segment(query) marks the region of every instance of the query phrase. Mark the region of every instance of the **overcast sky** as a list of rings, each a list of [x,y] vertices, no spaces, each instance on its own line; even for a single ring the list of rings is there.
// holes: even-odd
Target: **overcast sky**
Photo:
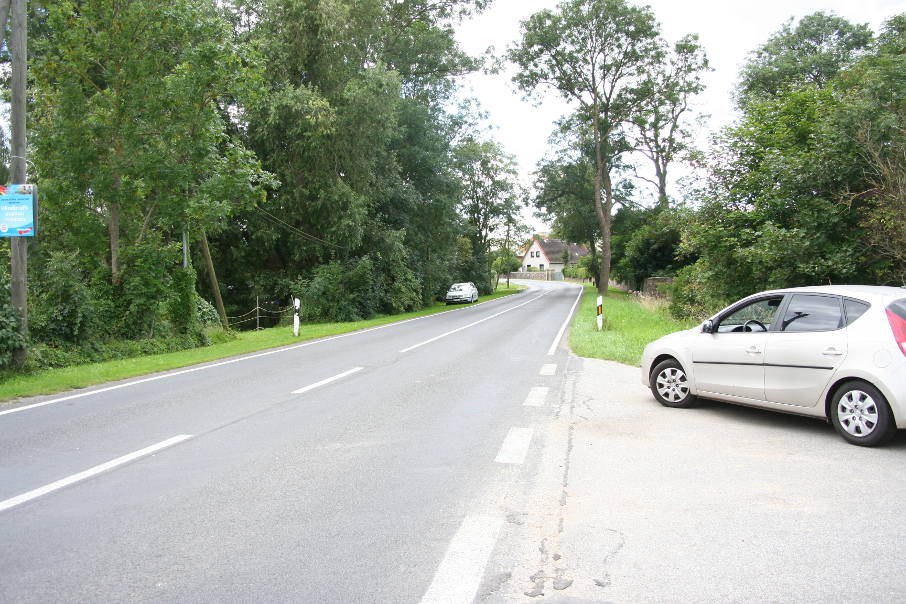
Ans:
[[[745,2],[737,0],[651,0],[635,4],[649,4],[660,24],[664,36],[670,44],[688,33],[696,33],[707,52],[713,71],[706,76],[707,89],[698,99],[701,112],[711,115],[707,128],[716,130],[735,119],[731,94],[741,66],[749,53],[762,44],[790,18],[798,19],[819,10],[839,15],[854,23],[867,23],[875,32],[887,18],[906,10],[906,0],[761,0]],[[544,102],[538,107],[523,99],[510,81],[512,69],[499,75],[473,74],[462,79],[462,95],[476,97],[488,114],[494,137],[517,159],[524,184],[531,184],[530,174],[547,149],[547,139],[552,130],[554,121],[570,110],[553,91],[546,93]],[[494,0],[491,8],[483,14],[461,25],[457,33],[458,41],[467,52],[479,54],[492,45],[500,55],[519,38],[520,22],[539,10],[556,7],[556,0]],[[546,226],[534,221],[540,230]]]

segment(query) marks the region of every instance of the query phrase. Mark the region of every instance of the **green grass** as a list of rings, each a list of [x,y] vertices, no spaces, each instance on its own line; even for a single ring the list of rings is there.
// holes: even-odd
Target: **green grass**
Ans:
[[[650,342],[668,333],[692,327],[695,323],[675,321],[664,308],[647,308],[626,293],[612,289],[603,301],[604,329],[598,332],[596,325],[596,298],[598,294],[594,286],[586,285],[584,294],[570,330],[569,343],[573,352],[579,356],[609,360],[631,365],[639,365],[644,347]]]
[[[285,326],[239,333],[235,339],[205,347],[170,353],[54,369],[39,370],[29,374],[15,375],[0,382],[0,401],[35,395],[48,394],[179,368],[229,357],[369,328],[445,311],[449,308],[441,302],[415,312],[389,316],[381,316],[359,322],[311,324],[301,326],[299,338],[293,336],[291,327]],[[513,285],[508,289],[503,281],[494,293],[480,298],[482,302],[517,293],[525,287]]]

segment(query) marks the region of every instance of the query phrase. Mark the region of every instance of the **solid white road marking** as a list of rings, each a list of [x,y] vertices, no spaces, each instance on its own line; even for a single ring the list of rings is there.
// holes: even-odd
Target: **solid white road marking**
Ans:
[[[524,403],[524,406],[541,407],[545,405],[546,399],[549,389],[548,387],[532,387]]]
[[[126,463],[151,454],[194,437],[191,435],[178,435],[169,439],[115,459],[81,472],[0,502],[0,512],[73,484],[84,480]]]
[[[486,566],[497,540],[498,534],[503,523],[503,517],[471,515],[466,517],[450,544],[429,588],[421,600],[421,604],[470,604],[476,595]]]
[[[356,367],[347,371],[296,390],[292,391],[292,394],[301,394],[328,384],[338,380],[362,370],[364,367]]]
[[[533,434],[533,428],[511,428],[508,433],[495,460],[496,463],[522,464],[526,458]]]
[[[545,292],[545,293],[521,304],[509,308],[505,310],[480,320],[437,336],[401,350],[400,353],[405,353],[443,338],[469,328],[526,305],[539,299],[549,292]]]
[[[578,304],[581,299],[584,292],[584,288],[580,288],[579,294],[560,329],[547,353],[548,356],[553,356],[563,335]]]
[[[545,376],[552,376],[556,374],[557,368],[557,364],[545,364],[541,366],[540,375]]]
[[[351,337],[412,322],[436,317],[454,312],[468,311],[481,305],[492,303],[506,298],[498,298],[467,307],[445,311],[379,326],[315,340],[296,345],[284,347],[209,364],[198,366],[183,370],[175,371],[116,385],[70,395],[50,400],[1,411],[0,416],[19,412],[67,401],[134,386],[145,383],[219,367],[244,361],[291,351],[343,338]]]

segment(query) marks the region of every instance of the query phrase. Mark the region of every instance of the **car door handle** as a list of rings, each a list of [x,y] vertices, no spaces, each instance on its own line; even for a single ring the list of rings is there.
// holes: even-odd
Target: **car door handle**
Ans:
[[[835,348],[831,347],[822,352],[822,355],[829,356],[841,356],[843,353]]]
[[[761,354],[761,351],[758,347],[754,346],[750,346],[746,351],[747,354]]]

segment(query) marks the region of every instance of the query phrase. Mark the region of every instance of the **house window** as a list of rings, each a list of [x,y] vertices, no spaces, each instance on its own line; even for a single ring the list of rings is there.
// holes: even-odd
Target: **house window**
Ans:
[[[543,263],[539,265],[539,270],[544,270],[544,266],[545,266]]]

